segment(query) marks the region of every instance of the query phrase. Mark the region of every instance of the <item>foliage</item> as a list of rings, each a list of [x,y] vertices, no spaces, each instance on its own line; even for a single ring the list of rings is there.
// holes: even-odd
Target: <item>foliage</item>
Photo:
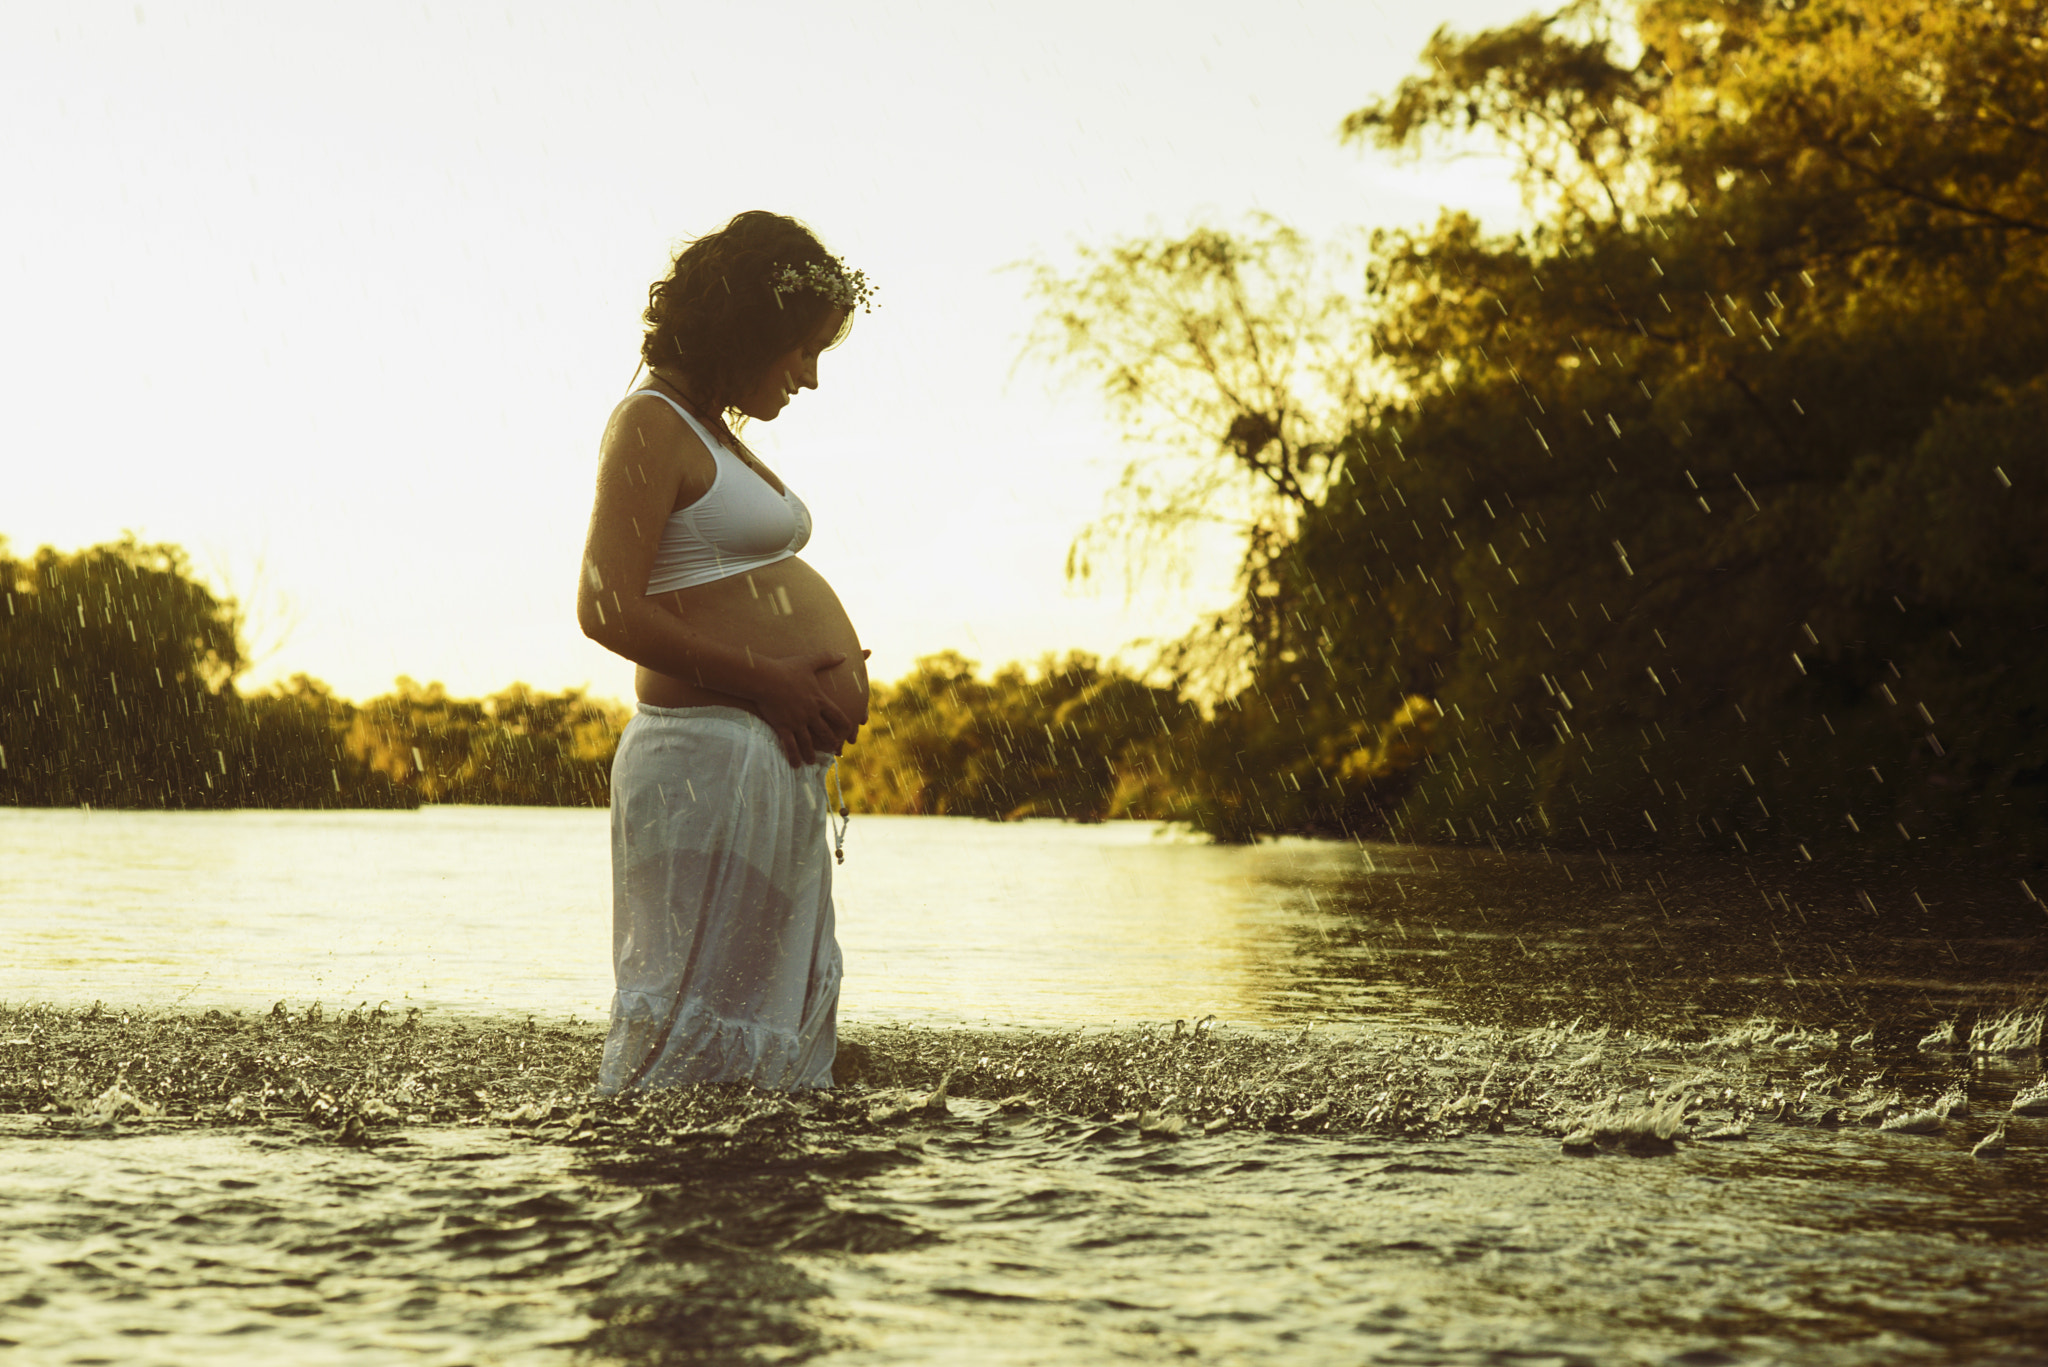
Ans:
[[[306,675],[246,696],[232,685],[245,666],[238,610],[199,582],[179,547],[142,544],[133,537],[66,555],[46,546],[25,561],[9,557],[0,542],[0,589],[7,603],[0,625],[0,803],[158,808],[415,806],[424,802],[604,805],[610,757],[624,713],[575,689],[549,696],[519,685],[480,701],[451,700],[440,687],[401,679],[395,692],[357,708]]]
[[[422,802],[602,806],[607,803],[610,762],[627,714],[618,706],[586,698],[580,689],[547,696],[520,684],[481,700],[451,699],[439,683],[423,686],[402,675],[393,691],[355,709],[347,731],[347,748],[395,786],[414,790]]]
[[[1170,689],[1153,687],[1082,652],[1040,661],[1035,677],[1013,663],[985,681],[975,677],[975,664],[951,651],[919,659],[913,672],[894,685],[875,687],[871,724],[847,755],[845,793],[862,810],[907,814],[964,815],[1009,819],[1044,815],[1091,821],[1117,817],[1168,819],[1174,816],[1188,766],[1162,739],[1199,721],[1198,714]]]
[[[1844,843],[1941,835],[2030,846],[2048,826],[2048,737],[2041,724],[2048,604],[2041,423],[2048,414],[2048,193],[2039,156],[2048,128],[2048,53],[2041,5],[1640,0],[1628,17],[1640,51],[1620,54],[1615,13],[1586,3],[1471,38],[1438,32],[1421,75],[1344,121],[1346,136],[1411,149],[1445,138],[1489,137],[1521,166],[1536,218],[1519,236],[1494,238],[1454,212],[1427,230],[1377,235],[1364,279],[1377,377],[1358,418],[1325,452],[1323,483],[1285,532],[1257,547],[1244,603],[1227,624],[1243,647],[1249,682],[1190,745],[1209,758],[1234,750],[1259,819],[1204,790],[1193,815],[1217,833],[1368,827],[1437,839]],[[1226,381],[1247,355],[1181,356],[1175,386],[1208,385],[1212,441],[1259,415]],[[1127,244],[1107,259],[1148,264],[1170,245]],[[1144,373],[1124,371],[1125,403],[1146,400]],[[1363,804],[1349,781],[1378,774]]]
[[[1128,242],[1081,254],[1079,269],[1064,274],[1039,263],[1032,270],[1031,291],[1043,305],[1030,350],[1044,359],[1096,376],[1111,407],[1149,446],[1147,457],[1129,462],[1102,518],[1077,538],[1067,558],[1069,578],[1091,579],[1100,557],[1123,555],[1128,570],[1173,556],[1190,532],[1208,524],[1242,536],[1241,605],[1175,652],[1178,671],[1199,674],[1212,690],[1241,680],[1239,639],[1262,634],[1259,609],[1268,601],[1273,557],[1293,538],[1300,515],[1323,497],[1343,435],[1364,411],[1369,362],[1361,300],[1343,285],[1357,273],[1354,255],[1340,244],[1320,247],[1269,218],[1255,235],[1202,227],[1177,240]]]
[[[1553,15],[1536,15],[1469,38],[1440,27],[1425,46],[1419,62],[1435,76],[1405,81],[1393,98],[1352,112],[1340,125],[1341,136],[1416,155],[1426,148],[1457,151],[1464,137],[1489,135],[1510,158],[1532,210],[1590,221],[1625,221],[1645,198],[1647,168],[1636,158],[1641,144],[1655,135],[1644,101],[1645,69],[1620,65],[1613,59],[1615,18],[1598,0],[1575,0]]]
[[[0,799],[17,803],[157,806],[232,805],[248,757],[229,682],[244,666],[235,604],[219,600],[193,577],[185,554],[175,546],[145,546],[133,537],[66,556],[46,547],[27,560],[14,559],[0,545],[0,590],[7,598],[0,631]]]

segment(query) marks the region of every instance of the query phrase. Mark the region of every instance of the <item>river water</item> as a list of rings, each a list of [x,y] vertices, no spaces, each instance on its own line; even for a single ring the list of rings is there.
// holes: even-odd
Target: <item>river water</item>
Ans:
[[[794,1114],[774,1145],[708,1129],[649,1148],[504,1123],[406,1118],[373,1147],[349,1147],[300,1120],[76,1126],[18,1089],[0,1124],[0,1332],[21,1362],[489,1362],[2048,1362],[2048,1119],[2007,1111],[2042,1080],[2039,1049],[1988,1032],[1999,1013],[2039,1011],[2048,977],[2047,917],[2015,882],[1933,867],[1871,870],[1761,857],[1726,865],[1306,843],[1221,850],[1150,827],[856,818],[838,885],[846,1037],[878,1055],[952,1050],[983,1085],[884,1122]],[[42,1003],[180,1017],[419,1007],[426,1022],[542,1021],[595,1040],[610,982],[604,813],[432,808],[418,813],[100,813],[0,810],[0,1003]],[[1095,1069],[1207,1080],[1138,1102],[1197,1116],[1183,1127],[1093,1104],[998,1107],[1005,1052],[1048,1060],[1033,1085],[1079,1097]],[[1560,1148],[1574,1107],[1640,1105],[1654,1094],[1692,1098],[1676,1146]],[[1367,1104],[1404,1086],[1431,1123],[1379,1124]],[[1490,1091],[1513,1102],[1472,1115],[1451,1099]],[[1940,1118],[1886,1131],[1946,1093]],[[1944,1048],[1919,1043],[1943,1021],[1961,1028]],[[2002,1156],[1970,1151],[2002,1126]]]

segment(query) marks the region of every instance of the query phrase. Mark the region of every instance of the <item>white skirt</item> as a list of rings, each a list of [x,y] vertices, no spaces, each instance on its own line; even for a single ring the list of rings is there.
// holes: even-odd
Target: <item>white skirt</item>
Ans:
[[[611,794],[616,988],[598,1088],[603,1095],[696,1082],[746,1081],[774,1091],[830,1087],[842,961],[834,932],[825,781],[830,759],[792,769],[768,723],[737,707],[659,708],[641,704],[622,734],[613,765]]]

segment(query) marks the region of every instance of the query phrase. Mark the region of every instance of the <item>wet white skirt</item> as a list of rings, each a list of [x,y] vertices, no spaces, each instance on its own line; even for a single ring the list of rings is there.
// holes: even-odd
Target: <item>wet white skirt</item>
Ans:
[[[598,1086],[602,1094],[699,1082],[742,1081],[777,1090],[830,1087],[842,962],[834,931],[824,762],[792,769],[767,723],[736,707],[658,708],[642,704],[621,735],[613,766],[611,795],[616,989]]]

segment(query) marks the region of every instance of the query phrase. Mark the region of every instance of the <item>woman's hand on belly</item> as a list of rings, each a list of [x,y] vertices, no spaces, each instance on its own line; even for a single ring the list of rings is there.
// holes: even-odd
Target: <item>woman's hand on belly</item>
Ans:
[[[832,695],[841,690],[828,687],[828,679],[849,659],[843,651],[824,651],[760,661],[763,686],[752,701],[758,715],[774,729],[792,766],[810,763],[814,755],[823,752],[836,754],[857,736],[860,722],[865,720],[864,704],[856,714],[859,720],[849,716]]]
[[[651,600],[701,633],[741,650],[747,674],[742,687],[721,691],[702,678],[644,667],[636,683],[641,700],[659,706],[737,705],[769,722],[792,765],[808,765],[819,752],[836,754],[855,739],[869,712],[865,652],[832,588],[799,558],[792,557],[765,568],[665,594]]]

